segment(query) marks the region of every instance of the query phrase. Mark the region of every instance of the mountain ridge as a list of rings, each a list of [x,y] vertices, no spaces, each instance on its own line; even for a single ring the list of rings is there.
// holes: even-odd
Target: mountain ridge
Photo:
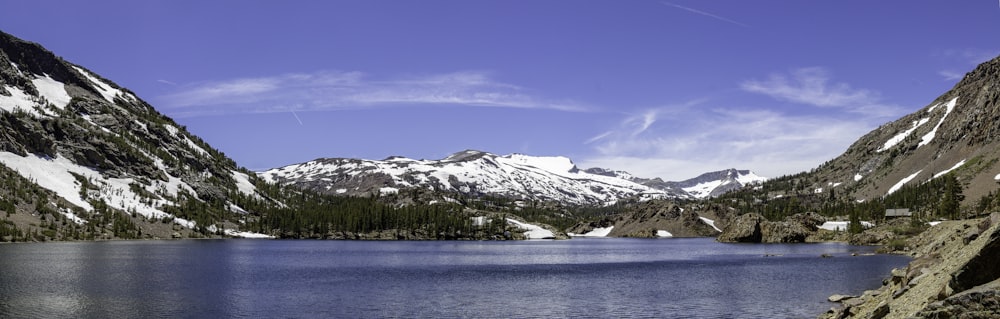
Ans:
[[[679,182],[665,182],[658,178],[640,178],[624,171],[601,168],[580,169],[569,158],[560,156],[533,156],[516,153],[503,156],[476,150],[464,150],[438,160],[417,160],[399,156],[390,156],[383,160],[370,160],[347,158],[323,158],[258,172],[265,181],[292,185],[320,192],[360,196],[369,195],[376,191],[393,192],[406,188],[425,188],[432,191],[455,192],[470,195],[498,195],[529,200],[553,201],[577,205],[609,205],[625,199],[649,200],[658,198],[693,199],[714,196],[742,186],[747,183],[758,182],[764,179],[747,170],[732,169],[705,174],[695,179]],[[693,194],[683,188],[703,185]],[[709,181],[714,176],[720,177],[720,181]]]

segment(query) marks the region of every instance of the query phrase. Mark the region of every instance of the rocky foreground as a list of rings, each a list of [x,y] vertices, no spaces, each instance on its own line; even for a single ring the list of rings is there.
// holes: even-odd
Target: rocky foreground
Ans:
[[[988,218],[973,220],[943,222],[909,240],[910,254],[915,258],[906,268],[893,270],[891,275],[880,289],[866,291],[862,296],[831,296],[830,300],[841,303],[819,318],[1000,318],[1000,213],[995,213]]]

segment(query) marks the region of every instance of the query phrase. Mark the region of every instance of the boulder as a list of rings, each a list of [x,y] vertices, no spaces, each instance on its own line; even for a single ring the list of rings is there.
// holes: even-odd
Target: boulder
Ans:
[[[761,223],[765,221],[764,217],[757,213],[743,214],[732,221],[728,225],[716,239],[720,242],[732,242],[755,243],[760,243],[763,237]]]
[[[811,233],[808,229],[797,223],[796,222],[762,222],[761,224],[762,242],[769,243],[798,243],[805,242],[806,237]]]

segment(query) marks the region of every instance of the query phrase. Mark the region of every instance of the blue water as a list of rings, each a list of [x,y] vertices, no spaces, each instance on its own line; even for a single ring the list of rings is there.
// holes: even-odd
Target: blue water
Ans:
[[[701,318],[812,318],[833,306],[824,299],[834,293],[857,293],[878,287],[891,268],[904,266],[908,258],[885,255],[851,257],[851,252],[866,253],[873,248],[834,244],[757,245],[716,243],[711,239],[575,239],[559,241],[460,242],[413,242],[221,240],[94,242],[0,245],[0,317],[33,318],[517,318],[598,317]],[[824,252],[834,258],[819,258]]]

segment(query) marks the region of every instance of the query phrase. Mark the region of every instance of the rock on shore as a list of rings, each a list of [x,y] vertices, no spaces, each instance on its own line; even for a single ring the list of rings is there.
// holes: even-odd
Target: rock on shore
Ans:
[[[910,244],[914,249],[912,254],[915,258],[905,269],[895,269],[882,287],[845,302],[820,318],[1000,318],[1000,214],[994,213],[991,218],[944,222],[911,239]]]

